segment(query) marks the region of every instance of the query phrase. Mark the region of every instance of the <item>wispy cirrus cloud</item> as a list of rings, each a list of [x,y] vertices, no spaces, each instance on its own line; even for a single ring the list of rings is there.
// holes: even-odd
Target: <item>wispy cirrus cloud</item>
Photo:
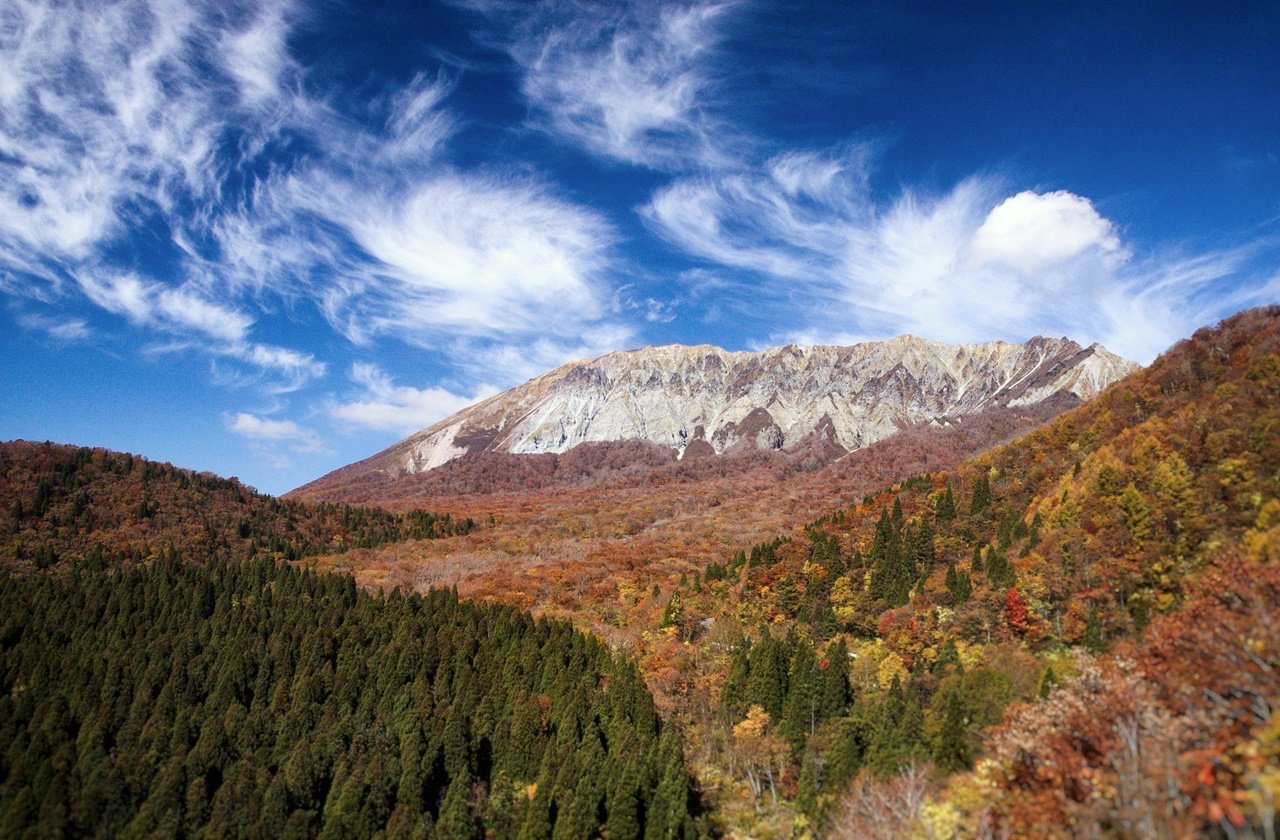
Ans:
[[[453,83],[423,72],[353,105],[309,91],[306,69],[291,56],[288,42],[304,12],[290,3],[250,2],[231,16],[219,4],[126,0],[106,7],[20,0],[0,11],[0,286],[11,295],[65,304],[77,297],[163,339],[165,349],[193,349],[265,374],[268,391],[293,390],[324,374],[326,366],[308,353],[255,340],[255,324],[273,299],[314,308],[338,331],[360,345],[387,337],[424,347],[465,344],[472,356],[543,338],[568,342],[611,319],[609,270],[617,234],[602,215],[566,199],[538,176],[495,169],[460,171],[446,159],[456,122],[445,107]],[[226,371],[224,381],[244,381]]]
[[[290,4],[249,5],[233,18],[216,4],[132,0],[106,5],[83,3],[64,5],[18,0],[0,12],[0,208],[0,289],[50,303],[65,302],[76,295],[139,328],[159,332],[179,346],[198,347],[220,358],[238,360],[267,372],[273,389],[292,388],[324,373],[324,365],[303,353],[252,341],[255,317],[227,300],[214,272],[201,272],[192,252],[226,197],[228,172],[246,164],[276,130],[290,103],[289,82],[298,72],[286,53]],[[140,234],[171,237],[167,248],[176,264],[156,274],[119,266],[109,255]]]
[[[203,351],[215,357],[240,362],[267,374],[267,390],[276,393],[292,392],[325,375],[326,365],[311,354],[247,340],[254,320],[242,311],[212,301],[196,288],[173,287],[129,273],[99,272],[77,272],[75,279],[86,296],[104,310],[122,316],[135,325],[161,331],[179,340],[163,350],[188,349],[190,340],[198,340]]]
[[[412,345],[433,348],[462,341],[475,345],[581,334],[609,317],[611,249],[618,235],[602,215],[558,196],[551,186],[533,176],[493,170],[462,172],[440,158],[452,124],[440,108],[448,86],[443,81],[422,78],[387,101],[382,117],[370,126],[339,119],[325,141],[323,156],[263,180],[253,205],[219,220],[216,229],[222,263],[242,289],[270,289],[285,296],[313,300],[332,327],[359,345],[388,336]]]
[[[1241,307],[1271,300],[1280,292],[1275,279],[1258,276],[1241,284],[1253,258],[1274,242],[1187,252],[1169,249],[1139,252],[1088,198],[1064,190],[1011,192],[1003,178],[976,175],[937,195],[907,189],[888,201],[876,201],[869,188],[873,157],[865,148],[856,153],[785,153],[751,171],[686,177],[658,190],[640,212],[652,230],[682,250],[701,259],[779,281],[761,287],[792,306],[800,326],[774,339],[840,342],[906,331],[952,341],[976,341],[998,336],[1021,338],[1038,332],[1100,341],[1111,349],[1144,362],[1195,327]]]
[[[93,334],[92,330],[83,319],[77,318],[56,317],[34,313],[26,313],[18,316],[18,322],[27,329],[44,333],[57,342],[69,344],[89,339]]]
[[[714,114],[717,81],[712,58],[723,36],[722,27],[736,0],[701,0],[689,3],[636,2],[632,3],[590,2],[512,3],[477,0],[465,4],[483,11],[506,30],[497,39],[521,70],[523,92],[533,106],[532,125],[571,139],[591,153],[627,163],[662,169],[683,170],[698,162],[713,166],[733,157],[733,136]]]
[[[332,417],[357,427],[406,434],[426,427],[474,403],[498,393],[498,389],[488,385],[477,386],[470,395],[456,394],[444,388],[432,387],[423,389],[396,384],[391,377],[372,363],[357,363],[351,369],[350,378],[359,388],[359,393],[351,400],[335,404],[329,411]]]

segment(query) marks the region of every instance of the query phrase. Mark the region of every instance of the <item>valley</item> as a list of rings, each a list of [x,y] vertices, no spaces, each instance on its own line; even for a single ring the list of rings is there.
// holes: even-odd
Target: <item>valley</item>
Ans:
[[[645,805],[623,817],[613,788],[589,789],[553,766],[508,765],[500,782],[479,739],[533,696],[474,717],[463,759],[449,759],[448,731],[414,748],[427,764],[437,742],[444,756],[413,794],[341,800],[350,763],[322,764],[309,795],[290,787],[252,820],[298,821],[305,834],[376,824],[394,836],[428,824],[441,836],[558,832],[647,837],[663,811],[661,836],[1165,836],[1264,831],[1276,766],[1273,709],[1280,705],[1277,547],[1280,529],[1280,309],[1251,310],[1203,331],[1085,400],[1067,390],[1028,405],[995,404],[940,421],[902,422],[898,432],[851,452],[834,446],[748,447],[698,458],[644,441],[589,442],[558,453],[475,452],[430,469],[393,473],[346,469],[276,501],[226,481],[103,451],[20,443],[5,445],[0,499],[9,511],[6,599],[75,574],[112,589],[132,574],[187,581],[186,562],[215,570],[201,586],[218,599],[226,564],[306,570],[307,581],[354,580],[377,615],[447,593],[601,640],[602,669],[632,668],[653,712],[655,770],[628,770]],[[223,777],[208,775],[205,805],[162,804],[149,785],[116,794],[137,803],[139,820],[231,819]],[[243,790],[256,809],[288,755],[268,747],[228,754],[261,776]],[[13,774],[0,796],[6,826],[59,818],[15,795],[45,777]],[[240,702],[266,726],[282,711],[257,711],[253,682],[278,667],[265,661],[246,670]],[[15,612],[2,637],[14,664],[37,622]],[[343,705],[338,681],[329,688],[336,710],[371,716],[341,738],[391,719],[367,705]],[[26,767],[47,747],[14,734],[7,767]],[[10,725],[45,714],[36,695],[8,701]],[[503,691],[542,692],[555,676],[527,674]],[[545,756],[566,724],[554,709],[544,720]],[[434,717],[409,671],[403,701]],[[528,791],[502,806],[493,798],[514,787]],[[10,667],[7,691],[28,680]]]

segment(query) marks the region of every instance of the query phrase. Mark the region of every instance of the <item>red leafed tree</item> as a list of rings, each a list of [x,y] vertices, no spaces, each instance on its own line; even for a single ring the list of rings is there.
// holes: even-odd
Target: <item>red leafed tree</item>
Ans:
[[[1007,625],[1018,635],[1025,635],[1030,628],[1031,624],[1027,603],[1016,587],[1011,587],[1008,592],[1005,601],[1004,615]]]

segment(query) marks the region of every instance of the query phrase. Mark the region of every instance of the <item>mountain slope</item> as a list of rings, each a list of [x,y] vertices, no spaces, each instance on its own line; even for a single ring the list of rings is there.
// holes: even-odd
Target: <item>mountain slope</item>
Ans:
[[[1085,348],[1067,339],[1034,338],[1024,344],[950,345],[903,336],[890,340],[843,347],[780,347],[756,353],[671,345],[611,353],[591,361],[572,362],[460,412],[371,457],[298,489],[303,495],[324,496],[328,488],[357,482],[371,474],[394,476],[426,472],[470,453],[497,452],[527,455],[565,452],[583,443],[641,440],[684,456],[792,448],[815,439],[826,443],[831,456],[861,448],[911,425],[971,415],[993,406],[1025,407],[1066,392],[1084,401],[1136,366],[1095,345]]]
[[[727,729],[761,704],[794,751],[778,772],[803,774],[802,756],[821,769],[799,806],[814,820],[831,814],[822,805],[857,780],[831,836],[867,836],[876,801],[918,781],[898,779],[874,794],[873,781],[929,757],[947,771],[982,761],[932,805],[978,836],[995,827],[1011,836],[1180,836],[1269,824],[1280,775],[1280,646],[1275,610],[1280,554],[1280,307],[1248,311],[1198,333],[1079,408],[948,473],[915,476],[706,570],[702,580],[674,588],[663,615],[683,638],[696,638],[710,616],[717,632],[681,677],[686,684],[721,684],[688,702],[694,739],[740,747]],[[849,644],[853,701],[816,728],[797,664],[812,655],[827,656]],[[729,662],[715,650],[733,642],[724,626],[766,627]],[[917,788],[911,819],[879,833],[906,836],[919,832],[926,798]],[[1043,696],[1046,704],[1014,707],[993,742],[980,735],[1008,703]],[[677,643],[653,645],[643,660],[652,668],[681,654]],[[1092,655],[1109,649],[1122,655],[1095,665]],[[743,756],[729,751],[720,761],[731,766]]]

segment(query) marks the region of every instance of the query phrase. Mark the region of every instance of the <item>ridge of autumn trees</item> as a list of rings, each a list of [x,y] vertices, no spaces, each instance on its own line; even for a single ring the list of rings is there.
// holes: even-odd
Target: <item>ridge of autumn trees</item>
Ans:
[[[235,481],[103,449],[16,441],[0,444],[0,566],[49,568],[64,559],[97,562],[140,561],[163,554],[187,557],[233,559],[265,554],[285,561],[402,541],[464,535],[474,528],[472,520],[414,510],[393,513],[379,508],[283,500],[259,493]]]
[[[648,650],[650,668],[682,691],[689,732],[705,761],[730,769],[754,794],[792,800],[800,826],[824,825],[832,837],[884,832],[886,811],[900,814],[893,832],[926,836],[1184,836],[1201,832],[1238,837],[1274,824],[1280,777],[1280,638],[1276,615],[1280,527],[1280,307],[1246,311],[1192,337],[1075,411],[948,474],[919,475],[683,580],[663,612],[670,642]],[[937,770],[932,780],[915,769],[928,760]]]

